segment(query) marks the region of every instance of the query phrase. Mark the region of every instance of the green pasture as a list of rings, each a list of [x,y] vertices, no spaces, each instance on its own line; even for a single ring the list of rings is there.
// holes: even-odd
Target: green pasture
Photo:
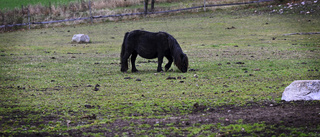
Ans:
[[[293,14],[271,14],[248,11],[238,11],[232,12],[222,11],[220,12],[184,13],[176,15],[151,18],[144,18],[134,21],[122,21],[88,25],[90,24],[40,29],[34,29],[0,34],[0,95],[0,135],[26,135],[31,134],[58,135],[67,136],[73,133],[84,131],[83,136],[106,136],[96,131],[103,131],[113,136],[128,136],[127,131],[132,132],[136,135],[165,136],[176,136],[216,135],[220,132],[225,131],[231,135],[235,132],[241,131],[241,127],[247,127],[250,132],[265,130],[265,123],[245,124],[240,120],[238,124],[225,126],[220,124],[214,125],[203,125],[196,123],[189,126],[179,128],[173,123],[155,123],[155,125],[127,123],[131,126],[112,126],[120,120],[142,121],[164,119],[195,113],[195,104],[205,107],[204,112],[216,107],[227,105],[241,106],[251,102],[261,103],[266,102],[278,103],[285,88],[295,80],[307,80],[319,79],[320,59],[320,42],[319,35],[283,35],[288,33],[303,32],[320,32],[320,16]],[[173,35],[179,42],[183,50],[189,56],[189,72],[181,73],[174,65],[171,72],[156,73],[157,63],[138,57],[137,62],[139,73],[131,73],[131,65],[127,74],[120,72],[120,49],[125,32],[140,29],[151,31],[165,31]],[[88,44],[71,43],[72,36],[79,33],[88,34],[92,42]],[[166,80],[170,76],[178,79]],[[215,128],[213,132],[209,130]]]
[[[31,5],[35,5],[40,4],[44,6],[49,6],[50,4],[53,5],[62,5],[67,4],[71,2],[79,2],[79,0],[1,0],[0,3],[0,7],[1,11],[3,9],[11,9],[18,8],[20,9],[22,5],[25,7]]]

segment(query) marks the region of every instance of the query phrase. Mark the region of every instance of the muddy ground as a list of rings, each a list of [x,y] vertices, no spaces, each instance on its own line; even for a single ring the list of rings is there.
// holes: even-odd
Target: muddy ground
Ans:
[[[137,136],[135,130],[142,130],[135,128],[131,129],[123,128],[132,125],[140,125],[144,124],[153,125],[150,127],[144,127],[143,130],[154,130],[154,128],[168,128],[168,124],[173,123],[170,127],[182,128],[200,126],[206,124],[220,124],[224,126],[239,123],[236,121],[242,120],[242,124],[264,123],[267,126],[261,131],[256,131],[253,133],[249,133],[244,131],[238,132],[225,132],[213,127],[210,129],[213,133],[215,132],[219,136],[232,136],[236,135],[241,136],[252,136],[250,135],[268,136],[286,134],[286,135],[299,136],[299,131],[306,133],[315,133],[320,135],[320,131],[318,131],[320,124],[320,101],[297,101],[295,102],[288,102],[272,103],[268,102],[258,103],[253,102],[249,103],[244,106],[234,106],[234,105],[214,107],[208,107],[194,104],[194,109],[192,113],[187,115],[176,115],[163,119],[151,119],[147,118],[143,119],[117,120],[111,123],[98,125],[87,128],[69,130],[64,132],[72,136],[84,136],[84,133],[100,133],[104,136],[108,136],[123,135],[123,133],[129,136]],[[31,133],[27,134],[23,133],[16,136],[64,136],[60,133]],[[186,130],[185,133],[179,134],[171,133],[167,136],[185,136],[190,133]],[[294,134],[290,128],[294,128],[299,130],[295,130],[297,134]],[[155,124],[159,124],[160,126],[154,127]],[[6,136],[6,134],[0,134],[2,136]]]

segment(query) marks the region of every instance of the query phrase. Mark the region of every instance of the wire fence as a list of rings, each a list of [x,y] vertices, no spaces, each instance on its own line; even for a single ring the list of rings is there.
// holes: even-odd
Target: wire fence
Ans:
[[[91,20],[91,23],[93,19],[97,19],[114,17],[133,16],[138,15],[159,14],[175,12],[184,11],[188,10],[204,8],[204,10],[208,7],[213,7],[228,6],[239,5],[243,5],[257,3],[266,2],[270,2],[274,0],[259,0],[257,1],[244,2],[238,3],[222,4],[206,5],[205,1],[204,4],[204,5],[186,8],[170,10],[163,11],[149,12],[144,12],[130,13],[118,14],[110,15],[98,16],[94,16],[78,18],[71,19],[57,20],[50,21],[34,22],[30,22],[30,15],[28,15],[28,23],[15,24],[7,25],[1,25],[0,28],[12,27],[19,26],[28,26],[29,24],[29,28],[30,30],[30,25],[35,24],[35,25],[44,24],[58,23],[65,22],[73,21],[86,20]]]

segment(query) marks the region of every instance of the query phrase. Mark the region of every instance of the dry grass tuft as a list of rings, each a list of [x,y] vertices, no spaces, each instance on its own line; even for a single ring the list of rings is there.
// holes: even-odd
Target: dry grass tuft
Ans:
[[[0,25],[27,23],[28,21],[28,10],[31,17],[31,22],[36,22],[56,20],[66,19],[71,18],[75,18],[86,17],[90,16],[89,5],[88,1],[83,1],[79,2],[72,2],[66,5],[62,5],[56,6],[55,5],[45,6],[40,4],[27,6],[27,8],[10,10],[4,12],[0,12]],[[114,9],[120,7],[127,7],[135,5],[143,5],[144,0],[97,0],[91,2],[92,15],[95,16],[107,15],[116,14],[127,13],[142,12],[144,8],[130,9],[132,8],[122,9]],[[241,0],[206,0],[207,4],[227,3],[238,2]],[[203,4],[203,0],[196,0],[191,2],[188,2],[187,6],[184,4],[180,4],[180,8],[184,8],[192,6],[197,6]],[[182,0],[156,0],[157,3],[164,3],[181,2],[185,2]],[[162,8],[156,7],[156,11],[161,11],[171,9],[171,7],[166,8]],[[120,19],[135,19],[138,17],[136,16],[132,17],[123,17]],[[118,19],[110,18],[106,20],[114,21]],[[78,22],[84,22],[83,20]],[[178,6],[174,8],[179,8]],[[154,14],[150,16],[155,16]],[[188,4],[192,3],[192,5]],[[148,1],[151,2],[151,0]]]

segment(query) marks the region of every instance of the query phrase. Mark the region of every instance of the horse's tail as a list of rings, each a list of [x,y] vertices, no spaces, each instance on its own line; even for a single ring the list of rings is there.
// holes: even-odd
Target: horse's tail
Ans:
[[[127,32],[124,37],[121,49],[120,58],[121,66],[121,70],[122,72],[126,72],[128,68],[128,64],[127,61],[124,60],[124,56],[126,51],[125,52],[126,47],[126,43],[128,38],[129,32]]]
[[[125,53],[125,46],[126,40],[129,34],[129,32],[127,32],[124,37],[121,50],[120,58],[121,60],[124,55]]]

